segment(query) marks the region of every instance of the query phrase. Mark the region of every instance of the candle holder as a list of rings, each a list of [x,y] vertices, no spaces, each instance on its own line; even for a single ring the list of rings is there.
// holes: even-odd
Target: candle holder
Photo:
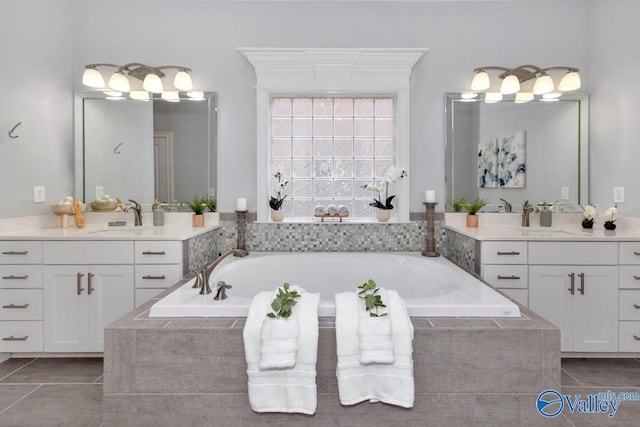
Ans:
[[[422,202],[426,207],[426,219],[427,225],[426,248],[421,254],[427,257],[438,257],[441,255],[436,251],[435,226],[435,207],[437,204],[437,202]]]
[[[236,248],[244,251],[248,254],[246,247],[246,228],[247,216],[248,210],[236,210],[237,236],[237,243]]]

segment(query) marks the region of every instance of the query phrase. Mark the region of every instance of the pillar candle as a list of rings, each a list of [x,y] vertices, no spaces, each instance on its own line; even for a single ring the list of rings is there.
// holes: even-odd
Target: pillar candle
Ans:
[[[237,205],[236,210],[239,211],[246,211],[247,209],[247,199],[245,198],[238,198],[237,201]]]
[[[436,203],[435,190],[426,190],[425,192],[426,202],[429,203]]]

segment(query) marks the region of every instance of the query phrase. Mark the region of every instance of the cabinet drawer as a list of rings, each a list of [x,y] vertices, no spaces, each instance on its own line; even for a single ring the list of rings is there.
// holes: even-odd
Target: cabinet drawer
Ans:
[[[180,264],[174,264],[152,265],[135,265],[135,288],[166,288],[178,282],[182,276],[182,269]]]
[[[43,255],[43,245],[41,241],[0,241],[0,264],[37,264],[42,263]]]
[[[619,266],[619,288],[624,289],[640,289],[640,266],[627,265],[625,266]]]
[[[619,290],[619,320],[636,320],[640,321],[640,290]]]
[[[0,320],[43,320],[43,291],[40,289],[2,289],[0,292]]]
[[[640,353],[640,321],[623,321],[619,323],[619,352],[635,352]]]
[[[527,242],[506,241],[496,242],[482,242],[481,247],[481,260],[483,264],[527,264]]]
[[[135,241],[135,260],[136,264],[178,264],[182,263],[182,241]]]
[[[42,265],[0,265],[0,288],[42,288],[43,284],[43,269]]]
[[[494,264],[492,265],[483,265],[483,280],[497,288],[528,288],[528,265],[500,265]]]
[[[0,338],[0,352],[43,352],[43,321],[0,321]]]
[[[529,264],[566,265],[617,265],[618,256],[617,258],[618,243],[614,242],[529,242]]]
[[[54,241],[50,242],[44,242],[44,264],[133,264],[133,242],[117,241],[73,241],[67,242]]]
[[[625,264],[640,265],[640,242],[619,242],[619,264]]]

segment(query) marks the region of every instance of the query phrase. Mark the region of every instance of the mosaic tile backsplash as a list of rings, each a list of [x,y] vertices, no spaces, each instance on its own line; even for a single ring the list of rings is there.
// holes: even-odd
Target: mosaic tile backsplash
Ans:
[[[211,230],[211,231],[197,236],[188,240],[188,260],[189,270],[195,269],[214,259],[217,253],[216,242],[216,232],[219,230]]]
[[[447,229],[446,231],[447,258],[465,270],[472,273],[480,274],[478,263],[476,261],[476,246],[477,241],[475,239]]]
[[[366,224],[332,223],[266,223],[248,222],[246,229],[246,247],[247,251],[266,252],[303,252],[307,251],[328,252],[379,252],[402,251],[424,251],[426,244],[426,221],[413,221],[408,223]],[[237,247],[237,226],[235,221],[221,220],[218,238],[219,251],[224,251]],[[435,221],[436,246],[441,255],[446,256],[444,221]]]

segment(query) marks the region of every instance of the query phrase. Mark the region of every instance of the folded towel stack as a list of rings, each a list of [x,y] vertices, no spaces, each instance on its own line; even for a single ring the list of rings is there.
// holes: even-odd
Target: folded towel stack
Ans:
[[[319,216],[324,215],[327,213],[325,208],[322,206],[316,206],[314,210],[314,215]]]
[[[388,307],[388,316],[390,321],[393,350],[393,362],[389,363],[376,362],[367,364],[361,363],[363,350],[359,347],[362,339],[359,334],[361,318],[359,312],[364,311],[360,300],[355,292],[340,293],[335,295],[336,309],[337,372],[340,402],[344,405],[352,405],[367,400],[371,402],[382,402],[408,408],[414,407],[414,395],[413,362],[412,356],[413,326],[406,310],[405,304],[396,291],[386,291],[388,301],[383,300]],[[364,325],[361,332],[369,331],[371,325]],[[379,360],[382,353],[376,355],[375,359]]]
[[[338,214],[344,216],[348,216],[349,214],[349,209],[344,205],[339,205],[338,208]]]
[[[337,206],[334,204],[330,204],[327,208],[327,214],[328,214],[333,216],[338,215],[339,211]]]
[[[315,414],[317,405],[316,367],[318,342],[318,309],[320,298],[318,293],[309,293],[297,288],[301,295],[289,319],[271,319],[267,317],[274,296],[274,292],[261,292],[256,295],[251,303],[243,332],[248,379],[248,391],[251,408],[257,412],[295,412],[307,414]],[[291,364],[291,357],[294,352],[291,339],[297,329],[297,341],[295,347],[295,361]],[[283,322],[297,323],[297,328],[291,324],[279,329]],[[281,356],[287,358],[287,362],[279,363],[275,359]]]
[[[358,311],[359,315],[358,322],[358,332],[360,359],[360,363],[364,365],[375,363],[390,364],[394,362],[394,350],[392,338],[392,330],[391,319],[389,315],[375,317],[371,317],[365,309],[365,305],[363,300],[359,298]],[[389,301],[387,291],[381,288],[378,293],[384,303]],[[380,310],[379,315],[384,313]]]

